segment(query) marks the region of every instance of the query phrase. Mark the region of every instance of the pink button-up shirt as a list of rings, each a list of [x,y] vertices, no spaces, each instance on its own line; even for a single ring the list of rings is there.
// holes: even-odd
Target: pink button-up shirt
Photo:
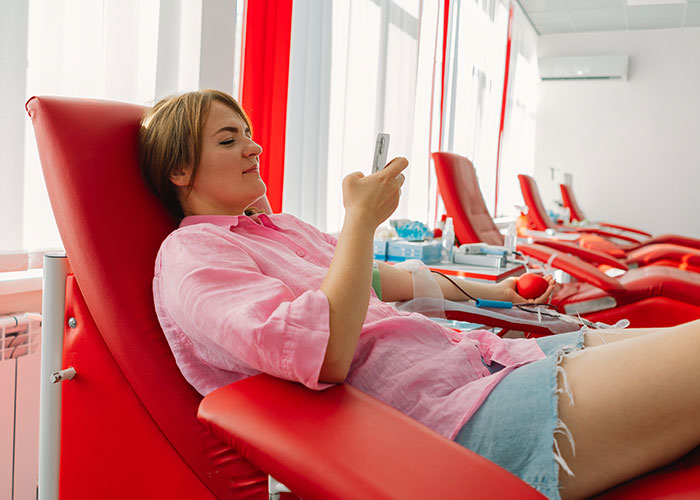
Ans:
[[[312,389],[326,388],[318,380],[329,336],[329,302],[320,288],[333,256],[336,239],[290,215],[281,214],[261,216],[189,216],[163,242],[156,261],[154,283],[155,306],[161,325],[183,375],[203,395],[230,383],[262,372],[301,383]],[[500,380],[518,366],[545,357],[534,340],[504,340],[487,331],[457,333],[434,322],[421,314],[401,312],[380,300],[372,292],[367,314],[346,382],[403,412],[448,438],[452,439]],[[482,362],[496,362],[506,367],[492,375]]]

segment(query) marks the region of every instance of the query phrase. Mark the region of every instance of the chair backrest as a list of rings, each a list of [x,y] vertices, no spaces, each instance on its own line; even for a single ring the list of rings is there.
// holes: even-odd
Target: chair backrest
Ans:
[[[140,118],[146,108],[130,104],[95,100],[45,97],[34,97],[27,102],[27,110],[32,119],[48,193],[61,237],[76,280],[95,323],[111,355],[147,413],[180,457],[210,491],[217,497],[246,496],[253,488],[257,494],[265,492],[264,475],[209,432],[195,417],[201,397],[181,375],[157,320],[152,297],[152,282],[155,259],[161,242],[177,226],[164,206],[143,182],[138,163],[138,137]],[[138,443],[124,443],[138,450]],[[118,471],[114,471],[116,481],[120,481]]]
[[[551,228],[557,227],[547,213],[542,202],[535,180],[530,175],[520,174],[518,176],[524,201],[528,209],[528,218],[531,224],[535,225],[534,229],[542,231]]]
[[[561,183],[560,188],[564,205],[566,207],[569,209],[570,217],[570,222],[577,221],[582,221],[586,218],[582,211],[578,205],[573,192],[572,187],[565,183]]]
[[[435,166],[440,194],[448,214],[453,220],[457,238],[461,244],[482,242],[494,245],[504,245],[504,238],[498,229],[489,213],[478,183],[475,170],[470,160],[457,154],[445,152],[436,152],[432,154]]]

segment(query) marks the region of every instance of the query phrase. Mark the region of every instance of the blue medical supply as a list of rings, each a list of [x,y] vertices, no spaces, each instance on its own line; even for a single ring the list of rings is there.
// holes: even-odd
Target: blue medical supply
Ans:
[[[401,240],[389,240],[387,247],[386,260],[390,262],[400,262],[412,259],[418,259],[427,264],[436,263],[440,261],[441,243],[439,240],[433,241],[418,241],[420,242]]]
[[[476,306],[479,307],[505,308],[512,308],[513,305],[512,302],[504,301],[493,300],[477,299],[476,302]]]
[[[428,239],[432,239],[432,232],[424,223],[417,221],[410,221],[395,228],[399,237],[411,241],[422,241]]]
[[[386,239],[375,239],[373,247],[374,249],[374,259],[381,261],[386,261],[387,253],[387,247],[390,240]]]

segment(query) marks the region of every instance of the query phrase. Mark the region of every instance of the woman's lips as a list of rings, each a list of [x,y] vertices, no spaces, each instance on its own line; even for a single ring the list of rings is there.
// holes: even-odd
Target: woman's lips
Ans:
[[[257,165],[254,166],[249,168],[243,171],[243,174],[245,174],[253,172],[257,172],[259,169]]]

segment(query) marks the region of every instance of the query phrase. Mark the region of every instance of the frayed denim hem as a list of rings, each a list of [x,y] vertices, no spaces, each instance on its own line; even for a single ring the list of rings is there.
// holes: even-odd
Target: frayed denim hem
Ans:
[[[574,404],[574,397],[561,364],[565,358],[578,353],[584,348],[584,330],[536,339],[547,357],[516,369],[502,380],[491,393],[479,409],[457,434],[455,441],[515,474],[550,499],[559,500],[559,471],[574,475],[563,457],[554,436],[559,435],[565,436],[575,454],[575,440],[567,426],[558,416],[558,399],[563,395],[568,398],[570,404]]]

